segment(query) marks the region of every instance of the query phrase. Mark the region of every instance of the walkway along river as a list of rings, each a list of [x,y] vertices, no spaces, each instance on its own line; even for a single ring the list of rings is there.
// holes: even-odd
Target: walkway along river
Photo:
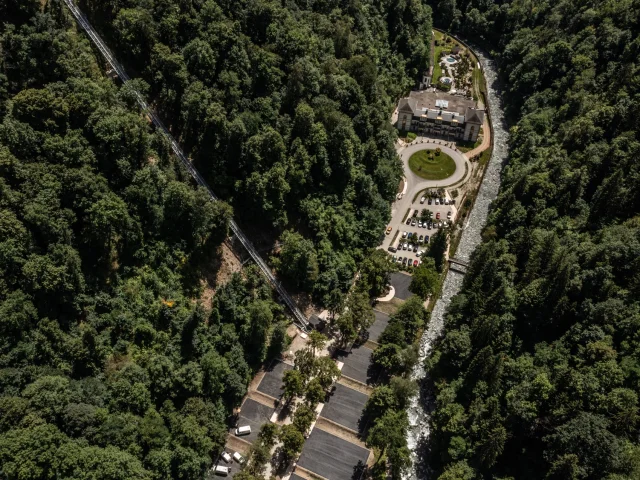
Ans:
[[[475,204],[467,222],[463,227],[463,232],[455,257],[464,261],[469,261],[471,254],[481,242],[481,231],[485,226],[491,202],[495,199],[499,191],[501,170],[507,157],[508,150],[507,146],[508,134],[504,121],[503,111],[500,102],[500,95],[496,67],[493,61],[483,51],[473,50],[481,64],[487,84],[487,100],[492,122],[493,138],[493,151],[477,196]],[[444,315],[452,299],[460,290],[464,276],[450,271],[445,278],[441,297],[437,301],[434,307],[429,325],[421,340],[419,362],[412,375],[422,386],[420,395],[412,399],[409,411],[410,428],[408,434],[408,444],[412,453],[413,467],[406,480],[426,480],[432,477],[428,467],[427,448],[430,431],[429,422],[434,403],[432,392],[428,390],[424,361],[431,352],[435,340],[442,335],[444,323]]]

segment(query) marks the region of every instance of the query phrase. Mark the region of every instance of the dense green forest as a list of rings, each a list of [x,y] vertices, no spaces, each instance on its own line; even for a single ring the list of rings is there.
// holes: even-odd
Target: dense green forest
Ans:
[[[433,3],[435,23],[482,42],[494,51],[502,81],[505,105],[514,123],[511,129],[509,165],[504,169],[502,188],[484,232],[484,242],[475,254],[461,293],[454,299],[446,319],[445,334],[428,364],[437,396],[429,458],[440,479],[640,479],[638,395],[640,391],[640,179],[638,156],[640,152],[638,112],[640,108],[640,3],[634,0],[532,1],[443,0]]]
[[[78,35],[67,11],[57,1],[41,10],[41,2],[0,2],[1,34],[0,122],[0,477],[8,479],[200,479],[225,442],[228,416],[241,399],[254,372],[268,356],[279,354],[285,343],[285,324],[282,309],[272,298],[271,288],[253,267],[218,288],[211,306],[198,303],[203,266],[214,264],[219,246],[226,236],[232,209],[224,202],[211,203],[207,193],[187,182],[164,139],[152,130],[127,86],[121,88],[105,77],[87,39]]]
[[[420,0],[277,1],[271,0],[182,0],[82,0],[81,5],[124,64],[148,83],[149,98],[217,194],[232,204],[242,226],[269,232],[272,239],[280,236],[287,261],[277,262],[284,277],[328,306],[339,292],[347,291],[359,262],[368,248],[376,246],[389,218],[389,202],[395,197],[402,169],[394,148],[396,133],[388,120],[398,98],[417,81],[419,73],[428,67],[432,13]]]

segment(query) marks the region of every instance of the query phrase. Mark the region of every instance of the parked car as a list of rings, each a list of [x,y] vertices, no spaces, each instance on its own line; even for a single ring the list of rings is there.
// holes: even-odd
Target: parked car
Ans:
[[[436,198],[435,201],[435,205],[440,205],[440,202],[438,198]]]
[[[420,235],[419,238],[419,242],[422,242],[424,237],[422,236],[424,235]]]
[[[411,226],[416,226],[416,220],[414,217],[411,222]]]
[[[440,219],[440,212],[437,212],[436,215],[436,219]]]
[[[450,219],[452,218],[452,213],[450,210],[447,214],[447,218]]]
[[[402,193],[398,193],[397,195],[397,199],[399,200],[402,199],[403,195]]]
[[[431,238],[427,235],[425,235],[424,243],[426,244],[429,243],[429,238]]]
[[[393,255],[391,260],[395,263],[397,260],[397,256],[395,255]]]
[[[450,202],[451,205],[455,205],[455,199],[451,199]]]
[[[246,463],[244,456],[242,456],[239,452],[234,452],[233,457],[233,458],[237,463],[242,464]]]
[[[397,251],[396,247],[392,246],[389,246],[388,249],[390,252],[395,252]]]
[[[398,263],[402,263],[402,261],[404,257],[400,256],[397,260]]]
[[[413,265],[415,267],[417,267],[419,265],[419,261],[418,260],[414,260]]]
[[[229,463],[232,461],[232,457],[231,456],[228,452],[224,451],[223,451],[221,455],[221,458],[226,462],[224,463]]]
[[[432,201],[433,202],[431,198],[429,198],[428,201],[428,205],[432,205]]]
[[[422,228],[423,224],[424,223],[420,220],[419,219],[417,227],[418,226],[420,228]]]
[[[408,258],[407,256],[407,258],[403,258],[402,264],[405,265],[407,264]]]
[[[405,231],[403,232],[402,233],[402,238],[406,238],[407,236],[407,232]]]
[[[386,230],[386,234],[389,235],[392,231],[392,227],[390,226],[388,226]]]
[[[416,254],[417,257],[420,257],[424,252],[423,250],[419,250]]]
[[[403,250],[407,250],[408,246],[408,243],[405,242],[403,246]]]
[[[424,203],[426,199],[425,195],[424,197],[423,195],[420,200],[420,204],[424,204]]]
[[[415,217],[413,218],[417,217],[418,211],[417,209],[413,211],[412,217]]]
[[[417,252],[418,250],[418,245],[415,245],[413,248],[413,252]]]
[[[438,228],[441,228],[443,225],[443,223],[441,222],[438,223]]]
[[[405,225],[409,225],[411,222],[411,217],[410,217],[408,218],[407,219],[405,223],[407,224]]]
[[[433,225],[433,224],[430,220],[427,227],[428,229],[432,229]]]
[[[444,200],[444,205],[449,205],[449,201],[446,197]]]

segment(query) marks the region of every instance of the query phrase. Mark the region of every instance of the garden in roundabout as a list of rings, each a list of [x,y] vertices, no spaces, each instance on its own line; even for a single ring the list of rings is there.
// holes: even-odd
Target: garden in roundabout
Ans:
[[[449,177],[456,171],[456,165],[454,160],[448,155],[442,152],[440,148],[432,150],[421,150],[413,154],[409,159],[409,167],[415,174],[425,179],[432,180],[441,180]]]

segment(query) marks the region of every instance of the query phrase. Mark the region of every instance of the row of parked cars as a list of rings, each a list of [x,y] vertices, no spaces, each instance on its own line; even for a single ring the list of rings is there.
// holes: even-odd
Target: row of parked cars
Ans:
[[[420,200],[420,204],[424,204],[426,200],[428,204],[429,205],[455,205],[455,199],[450,200],[446,198],[437,197],[435,198],[422,196]]]
[[[411,266],[416,267],[420,265],[422,263],[421,260],[416,259],[412,260],[411,258],[407,257],[401,257],[403,256],[398,257],[394,255],[393,254],[392,261],[407,266]]]
[[[441,213],[437,211],[436,215],[435,220],[422,220],[415,217],[409,217],[404,224],[408,225],[421,228],[426,228],[430,229],[433,228],[438,228],[438,224],[442,223]],[[451,220],[452,216],[452,212],[450,210],[447,214],[447,220]]]

